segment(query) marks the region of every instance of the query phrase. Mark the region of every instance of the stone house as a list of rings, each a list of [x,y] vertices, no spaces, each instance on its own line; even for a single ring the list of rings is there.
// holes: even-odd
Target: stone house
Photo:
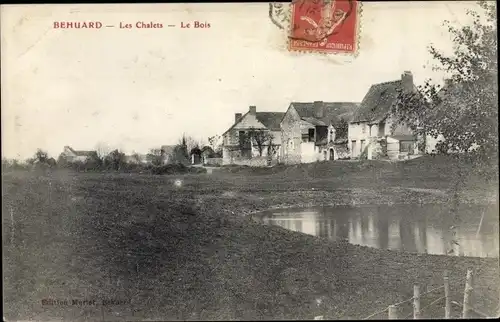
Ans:
[[[60,158],[64,158],[67,162],[85,162],[89,157],[93,157],[97,156],[97,152],[95,151],[87,151],[75,150],[69,146],[65,146],[62,153],[61,152]]]
[[[350,147],[351,158],[384,159],[400,159],[411,158],[423,154],[425,151],[420,151],[418,142],[423,142],[424,138],[417,138],[407,126],[399,124],[393,125],[394,119],[391,113],[392,106],[397,103],[399,91],[417,92],[418,90],[413,81],[413,76],[410,71],[406,71],[401,75],[401,79],[372,85],[363,99],[359,108],[349,125],[348,135],[348,139]],[[433,143],[434,139],[428,136],[425,141],[426,146]]]
[[[223,135],[222,149],[223,153],[222,158],[223,165],[231,164],[235,164],[257,166],[264,166],[270,163],[277,163],[279,159],[279,152],[281,144],[281,139],[280,122],[284,114],[281,112],[257,112],[256,106],[250,106],[248,112],[242,115],[242,113],[236,113],[234,123]],[[261,140],[259,145],[252,137],[252,133],[259,133]]]
[[[347,140],[347,131],[348,123],[352,118],[359,104],[350,102],[330,102],[316,101],[307,103],[301,102],[292,102],[285,114],[280,124],[282,136],[282,150],[281,154],[283,163],[287,164],[308,163],[318,161],[343,159],[349,156]],[[345,123],[345,129],[342,131],[336,131],[342,123],[343,119]]]

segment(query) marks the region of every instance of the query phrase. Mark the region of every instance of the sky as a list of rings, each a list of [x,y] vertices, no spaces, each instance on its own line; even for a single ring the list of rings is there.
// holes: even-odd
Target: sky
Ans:
[[[363,2],[360,20],[359,52],[357,57],[289,52],[286,48],[286,34],[271,23],[268,14],[268,5],[264,3],[204,4],[38,5],[1,6],[1,67],[2,157],[22,159],[31,157],[39,147],[56,158],[67,144],[77,150],[93,150],[98,144],[120,149],[126,153],[147,153],[149,149],[177,143],[183,132],[199,141],[224,132],[233,124],[235,112],[245,113],[250,105],[255,105],[258,111],[285,112],[291,101],[341,101],[360,102],[372,84],[398,79],[403,71],[412,71],[417,86],[429,77],[440,81],[444,76],[428,67],[431,58],[426,47],[432,43],[445,52],[451,51],[451,40],[442,21],[449,20],[456,24],[467,24],[466,10],[477,5],[472,1],[413,2]],[[53,21],[100,21],[115,28],[87,29],[53,29]],[[119,29],[119,25],[138,21],[163,23],[164,29]],[[180,24],[197,21],[210,23],[210,28],[180,28]],[[167,24],[177,25],[168,29]]]

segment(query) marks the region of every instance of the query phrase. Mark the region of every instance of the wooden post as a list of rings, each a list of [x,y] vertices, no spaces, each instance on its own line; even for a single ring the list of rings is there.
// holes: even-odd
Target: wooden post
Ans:
[[[500,285],[498,289],[499,293],[499,301],[497,313],[497,317],[500,317]]]
[[[413,306],[413,318],[415,319],[419,319],[420,317],[420,288],[418,284],[415,284],[414,287]]]
[[[482,224],[484,217],[486,211],[484,210],[483,210],[481,218],[479,224],[478,228],[476,232],[476,238],[479,238],[480,231],[482,226]]]
[[[467,271],[465,288],[464,290],[463,309],[462,316],[463,318],[467,318],[469,317],[470,307],[470,299],[472,288],[472,269],[469,268]]]
[[[397,305],[390,305],[388,308],[388,318],[393,320],[398,319]]]
[[[445,319],[450,319],[451,311],[450,293],[449,282],[449,275],[448,270],[445,270],[444,273],[444,282],[445,302]]]

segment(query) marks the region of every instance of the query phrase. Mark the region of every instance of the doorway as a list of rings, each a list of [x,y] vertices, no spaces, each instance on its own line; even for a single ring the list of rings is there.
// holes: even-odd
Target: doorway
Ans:
[[[334,149],[332,148],[330,148],[329,160],[332,161],[334,160]]]

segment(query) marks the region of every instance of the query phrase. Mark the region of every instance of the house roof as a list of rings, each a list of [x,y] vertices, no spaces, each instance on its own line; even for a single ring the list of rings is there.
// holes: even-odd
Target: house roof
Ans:
[[[359,108],[352,121],[350,122],[376,122],[381,121],[387,117],[390,111],[391,106],[394,104],[398,96],[399,91],[402,87],[402,80],[396,80],[372,85],[363,99]]]
[[[349,122],[350,122],[355,113],[358,109],[359,103],[347,102],[292,102],[291,104],[295,109],[301,118],[302,119],[314,125],[327,126],[331,124],[335,124],[339,122],[342,118]],[[314,108],[315,104],[321,104],[324,112],[323,117],[316,117],[314,112]]]
[[[281,112],[257,112],[256,115],[257,120],[263,124],[266,128],[272,131],[276,131],[280,130],[280,123],[285,113]]]
[[[256,112],[256,119],[265,126],[268,130],[275,131],[279,131],[280,129],[280,123],[285,113],[281,112]],[[223,135],[230,131],[232,129],[248,114],[249,114],[249,110],[248,112],[241,116],[240,121],[234,123],[228,130],[223,133]]]
[[[64,147],[69,150],[74,154],[77,156],[89,156],[97,152],[95,151],[89,151],[79,150],[75,150],[69,146]]]

